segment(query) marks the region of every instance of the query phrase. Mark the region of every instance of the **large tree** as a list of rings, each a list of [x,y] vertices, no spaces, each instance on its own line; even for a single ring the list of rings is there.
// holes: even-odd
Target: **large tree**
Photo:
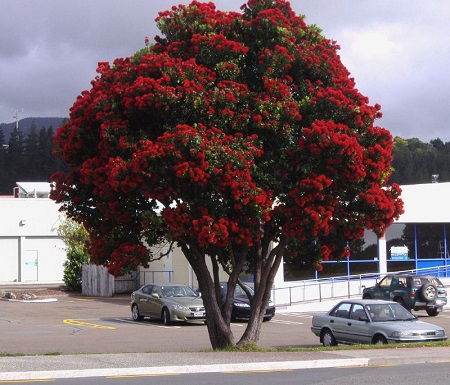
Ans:
[[[148,247],[166,239],[178,245],[196,273],[207,313],[207,326],[213,349],[236,344],[230,325],[233,290],[242,272],[252,272],[255,288],[250,319],[238,345],[258,342],[265,307],[270,297],[272,284],[286,248],[300,247],[309,253],[297,253],[319,267],[322,260],[344,256],[347,242],[362,237],[365,227],[382,234],[403,209],[398,186],[389,186],[392,138],[387,130],[374,126],[374,120],[381,115],[379,106],[368,105],[368,98],[359,93],[337,53],[338,46],[321,35],[317,27],[306,25],[302,17],[296,15],[285,0],[249,0],[239,13],[217,11],[214,4],[194,1],[188,6],[180,5],[158,15],[157,24],[162,34],[132,57],[115,60],[114,65],[101,62],[91,90],[82,92],[71,109],[69,121],[56,131],[54,152],[71,167],[70,173],[56,174],[53,198],[62,204],[69,216],[84,224],[91,237],[91,257],[96,263],[107,265],[111,273],[117,275],[150,263],[154,257]],[[229,291],[223,303],[219,291],[219,272],[221,268],[229,274]],[[212,264],[212,271],[208,271],[208,259]]]

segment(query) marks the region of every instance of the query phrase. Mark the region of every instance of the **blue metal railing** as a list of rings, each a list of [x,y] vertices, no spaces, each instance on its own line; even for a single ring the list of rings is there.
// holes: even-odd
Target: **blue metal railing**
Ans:
[[[339,298],[348,298],[362,295],[363,287],[373,286],[381,276],[385,274],[375,273],[367,273],[369,274],[350,275],[309,280],[286,282],[282,285],[272,289],[272,299],[276,306],[290,306],[306,302],[318,301],[320,302],[326,299]],[[436,266],[422,269],[397,271],[396,273],[405,273],[428,274],[433,275],[441,279],[445,278],[449,285],[450,280],[447,281],[450,271],[448,266]]]

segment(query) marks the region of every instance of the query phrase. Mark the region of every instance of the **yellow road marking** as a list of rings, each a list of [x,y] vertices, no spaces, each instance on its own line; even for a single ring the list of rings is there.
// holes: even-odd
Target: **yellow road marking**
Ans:
[[[151,374],[133,375],[126,375],[108,376],[104,377],[108,379],[123,378],[132,378],[147,377],[166,376],[178,376],[181,374],[177,373],[159,373],[157,374]]]
[[[82,326],[95,328],[111,330],[115,330],[116,328],[109,326],[102,325],[91,323],[86,322],[72,319],[65,319],[64,318],[63,323],[73,326]]]
[[[249,373],[247,374],[255,373],[259,373],[278,372],[291,372],[294,370],[292,369],[278,369],[268,370],[264,370],[260,369],[262,370],[252,370],[234,371],[226,371],[222,373],[227,374],[244,374]]]
[[[23,383],[40,382],[55,382],[55,379],[38,379],[34,380],[0,380],[0,384],[7,383],[5,384],[16,383]]]

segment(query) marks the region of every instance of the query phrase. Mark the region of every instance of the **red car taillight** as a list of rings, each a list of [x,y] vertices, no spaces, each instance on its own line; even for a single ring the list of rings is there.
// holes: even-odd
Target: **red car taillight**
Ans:
[[[410,298],[414,298],[415,296],[415,292],[416,291],[412,290],[410,292]]]

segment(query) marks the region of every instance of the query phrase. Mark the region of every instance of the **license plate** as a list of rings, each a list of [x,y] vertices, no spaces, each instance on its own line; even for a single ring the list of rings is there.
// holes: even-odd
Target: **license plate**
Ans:
[[[205,313],[203,312],[194,312],[193,315],[193,317],[204,317],[205,315]]]

